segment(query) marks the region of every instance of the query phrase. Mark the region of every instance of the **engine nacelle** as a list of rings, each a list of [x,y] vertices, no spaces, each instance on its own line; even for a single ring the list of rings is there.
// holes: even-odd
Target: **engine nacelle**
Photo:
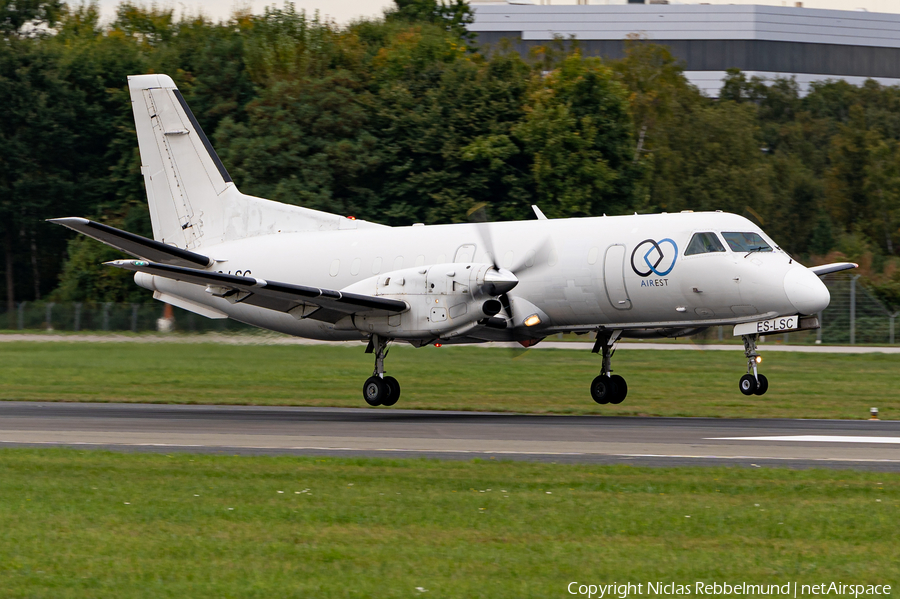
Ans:
[[[492,265],[475,263],[461,264],[452,263],[417,267],[384,273],[353,284],[342,291],[393,298],[404,301],[410,306],[406,312],[389,315],[371,315],[360,314],[349,316],[336,323],[337,328],[352,328],[393,338],[408,339],[427,337],[449,338],[466,332],[477,326],[478,321],[496,315],[501,309],[501,304],[495,297],[512,289],[518,282],[514,274],[505,269],[495,269]]]

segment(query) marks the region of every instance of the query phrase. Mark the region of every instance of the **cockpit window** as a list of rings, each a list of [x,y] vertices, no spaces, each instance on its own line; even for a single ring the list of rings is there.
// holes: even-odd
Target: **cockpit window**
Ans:
[[[715,252],[725,252],[726,250],[715,233],[709,232],[702,232],[694,234],[685,252],[685,256]]]
[[[764,241],[760,235],[754,232],[723,232],[722,234],[731,249],[736,252],[756,252],[754,251],[769,252],[773,249]]]

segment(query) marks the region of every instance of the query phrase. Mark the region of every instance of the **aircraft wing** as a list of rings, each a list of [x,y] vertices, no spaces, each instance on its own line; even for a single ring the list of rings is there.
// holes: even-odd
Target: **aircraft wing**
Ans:
[[[133,256],[143,259],[165,264],[193,267],[199,266],[204,267],[211,265],[213,261],[205,256],[131,233],[100,223],[77,217],[49,219],[51,223],[60,224]]]
[[[819,276],[850,269],[857,268],[859,264],[847,262],[840,263],[835,263],[824,265],[809,267],[810,271]]]
[[[212,295],[223,298],[233,303],[243,303],[292,314],[299,318],[311,318],[333,323],[350,314],[375,312],[398,313],[408,310],[406,302],[393,299],[292,284],[144,261],[138,260],[118,260],[104,263],[111,266],[199,285],[205,285]]]

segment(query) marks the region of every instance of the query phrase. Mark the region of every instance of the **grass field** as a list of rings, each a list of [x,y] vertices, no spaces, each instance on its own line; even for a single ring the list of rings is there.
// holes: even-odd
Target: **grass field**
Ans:
[[[635,415],[736,417],[867,418],[869,408],[876,405],[885,419],[900,419],[900,356],[877,354],[842,355],[765,352],[761,371],[769,377],[770,391],[764,396],[742,396],[736,384],[746,365],[742,352],[622,350],[614,358],[614,370],[628,379],[629,395],[624,404],[600,406],[591,401],[588,388],[600,365],[599,357],[586,351],[535,349],[513,358],[503,349],[394,346],[386,362],[388,372],[400,380],[403,390],[398,408]],[[362,382],[372,371],[372,357],[363,353],[363,346],[229,346],[209,344],[55,343],[8,342],[0,344],[0,399],[54,401],[116,401],[365,407],[361,394]]]
[[[568,582],[724,581],[763,584],[846,582],[899,585],[897,539],[900,535],[900,475],[812,470],[604,467],[504,462],[244,457],[198,455],[118,454],[96,451],[7,449],[0,451],[0,591],[3,598],[152,597],[414,597],[456,597],[565,597]]]

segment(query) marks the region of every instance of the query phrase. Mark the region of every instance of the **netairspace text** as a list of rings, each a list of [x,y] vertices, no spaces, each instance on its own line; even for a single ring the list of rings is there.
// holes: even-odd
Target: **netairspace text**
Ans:
[[[811,596],[825,596],[829,595],[857,597],[864,596],[887,595],[891,593],[891,585],[835,582],[824,582],[816,584],[800,584],[794,581],[782,584],[754,584],[745,582],[735,583],[716,582],[712,583],[698,582],[684,584],[671,582],[590,584],[573,581],[567,585],[567,593],[593,599],[615,598],[624,599],[630,596],[651,595],[694,595],[705,596],[742,595],[768,595],[788,597]]]

